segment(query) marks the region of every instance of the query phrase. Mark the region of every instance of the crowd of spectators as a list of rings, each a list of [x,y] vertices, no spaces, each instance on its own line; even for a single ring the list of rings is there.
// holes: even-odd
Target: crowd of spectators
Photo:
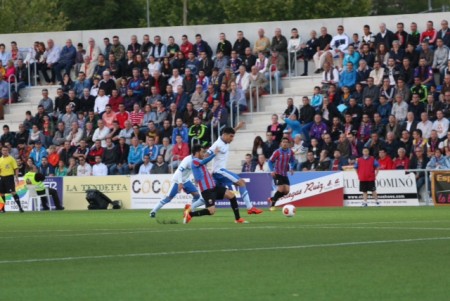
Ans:
[[[5,45],[0,44],[0,60],[8,65],[6,69],[0,66],[0,98],[5,101],[8,91],[6,80],[22,89],[31,80],[58,86],[57,94],[52,96],[44,89],[36,112],[28,112],[17,132],[10,132],[9,126],[4,126],[0,142],[10,147],[24,173],[33,164],[45,175],[97,175],[110,174],[165,173],[177,167],[178,162],[188,154],[192,142],[208,145],[217,128],[229,122],[229,114],[249,110],[249,99],[269,92],[283,92],[282,77],[295,69],[297,60],[304,60],[304,75],[308,75],[308,62],[314,61],[317,73],[322,73],[322,85],[314,88],[312,96],[304,97],[298,109],[290,98],[282,118],[285,122],[280,124],[275,114],[268,129],[266,143],[258,136],[242,170],[268,171],[267,161],[283,135],[290,138],[297,157],[297,170],[319,170],[340,169],[359,156],[363,145],[369,146],[372,154],[378,158],[383,150],[392,160],[395,168],[408,167],[404,158],[413,159],[415,150],[420,148],[429,159],[437,148],[446,153],[445,142],[450,114],[450,86],[449,59],[450,31],[444,19],[439,30],[434,29],[432,21],[427,22],[427,29],[419,34],[416,23],[411,23],[411,33],[405,32],[403,23],[398,23],[395,34],[380,23],[380,32],[374,35],[366,24],[361,35],[347,35],[342,25],[333,38],[322,26],[319,38],[313,30],[308,40],[303,40],[294,27],[288,40],[277,27],[271,40],[261,28],[252,46],[240,30],[233,45],[221,32],[215,51],[198,33],[192,43],[184,34],[179,45],[171,35],[165,45],[157,34],[151,43],[149,35],[144,35],[141,44],[134,35],[128,46],[123,45],[118,36],[104,39],[102,50],[92,37],[85,49],[81,42],[75,47],[69,38],[61,49],[50,39],[46,43],[36,42],[26,56],[20,53],[15,42],[11,43],[11,52],[5,52]],[[401,148],[406,152],[402,157],[398,153]],[[15,79],[7,74],[17,74]]]
[[[362,156],[362,147],[368,147],[371,155],[379,161],[381,170],[406,169],[450,169],[450,132],[449,128],[450,108],[450,31],[447,20],[442,20],[440,30],[434,29],[432,21],[428,21],[425,32],[419,33],[415,23],[410,24],[411,32],[405,32],[403,23],[399,22],[395,34],[382,23],[378,34],[372,34],[368,25],[364,26],[361,41],[358,34],[353,34],[351,39],[344,31],[344,26],[338,26],[334,37],[328,34],[325,27],[321,28],[321,36],[315,40],[315,32],[310,33],[317,43],[318,50],[313,56],[317,68],[316,73],[322,73],[321,85],[314,87],[310,96],[303,96],[301,106],[295,107],[293,98],[288,98],[286,110],[272,116],[272,123],[267,127],[265,142],[259,135],[255,138],[252,151],[246,155],[241,171],[248,172],[267,172],[267,161],[278,147],[282,137],[290,138],[296,158],[296,170],[301,171],[343,170],[352,167],[356,159]],[[424,184],[424,174],[417,171],[418,188]]]
[[[233,46],[221,32],[214,54],[210,45],[198,33],[192,43],[184,34],[179,45],[171,35],[165,45],[157,34],[151,43],[149,35],[143,35],[142,45],[134,34],[128,46],[123,45],[117,36],[103,39],[103,50],[91,37],[86,48],[79,42],[76,49],[71,39],[67,39],[64,47],[58,47],[51,38],[45,43],[37,41],[26,55],[17,50],[17,43],[11,42],[12,52],[5,52],[5,45],[0,44],[0,60],[9,64],[7,69],[0,67],[0,87],[2,104],[8,101],[8,85],[3,78],[11,82],[12,90],[25,88],[29,83],[57,85],[56,95],[49,95],[48,89],[44,88],[36,112],[26,111],[24,120],[14,132],[5,124],[0,143],[9,146],[13,155],[17,158],[22,174],[35,167],[46,176],[51,175],[59,176],[167,173],[175,169],[183,158],[188,155],[192,143],[210,144],[217,130],[229,122],[229,115],[248,110],[248,101],[268,92],[271,86],[282,91],[281,77],[286,74],[286,56],[288,44],[280,29],[276,29],[272,40],[266,37],[262,28],[252,49],[242,31],[238,31]],[[273,85],[268,84],[269,79],[274,80]],[[20,101],[18,97],[10,102]],[[16,73],[16,78],[9,76]]]

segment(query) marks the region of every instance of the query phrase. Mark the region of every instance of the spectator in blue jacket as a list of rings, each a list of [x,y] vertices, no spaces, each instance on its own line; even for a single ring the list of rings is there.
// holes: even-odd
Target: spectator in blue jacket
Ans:
[[[182,119],[181,118],[177,118],[179,119],[176,119],[176,126],[173,130],[172,135],[172,144],[175,145],[176,143],[176,136],[179,135],[181,136],[184,143],[189,143],[188,129],[183,123]]]
[[[134,173],[138,173],[138,170],[141,163],[142,165],[143,159],[143,150],[142,145],[139,144],[139,141],[137,137],[133,137],[131,140],[131,145],[129,149],[128,160],[128,166],[130,171],[134,171]]]
[[[357,79],[357,73],[354,69],[353,67],[353,63],[349,62],[348,61],[346,69],[341,73],[339,81],[339,87],[343,88],[341,87],[347,86],[352,92],[355,88],[355,87]]]
[[[48,154],[46,150],[42,145],[41,140],[40,142],[39,140],[35,142],[35,145],[31,152],[29,156],[29,158],[33,159],[37,168],[40,168],[42,163],[42,158],[47,157],[48,157]]]
[[[149,155],[150,162],[155,163],[158,155],[159,155],[159,149],[157,145],[155,143],[155,139],[152,137],[147,137],[147,145],[143,150],[143,157],[147,155],[148,157]]]
[[[75,47],[72,45],[72,41],[73,40],[69,39],[66,42],[66,46],[64,46],[60,53],[60,56],[58,61],[53,67],[56,74],[56,77],[58,82],[62,82],[62,78],[61,71],[65,69],[64,73],[70,75],[71,70],[75,62],[77,52]]]

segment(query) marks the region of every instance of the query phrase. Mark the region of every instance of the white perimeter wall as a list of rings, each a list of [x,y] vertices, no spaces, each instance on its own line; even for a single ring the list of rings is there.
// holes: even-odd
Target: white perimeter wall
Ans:
[[[316,30],[320,36],[320,27],[326,26],[330,35],[335,35],[337,26],[342,24],[345,28],[345,32],[350,36],[354,33],[362,34],[364,24],[370,25],[372,32],[375,33],[379,32],[378,26],[380,22],[386,23],[389,30],[396,32],[396,22],[401,22],[405,23],[405,28],[409,33],[409,26],[411,22],[417,22],[419,31],[424,31],[427,20],[433,20],[436,29],[440,29],[440,20],[445,19],[450,20],[450,13],[446,13],[414,14],[406,15],[374,16],[347,18],[319,19],[310,20],[282,21],[254,23],[245,23],[210,25],[187,26],[144,28],[105,30],[73,31],[59,32],[28,33],[12,34],[4,34],[0,35],[0,42],[6,44],[7,50],[9,49],[11,41],[17,41],[19,48],[31,47],[34,41],[42,41],[46,43],[48,38],[52,38],[56,45],[63,46],[66,39],[71,38],[75,44],[81,42],[87,47],[89,37],[94,38],[99,46],[103,49],[103,38],[108,36],[112,42],[112,36],[118,35],[122,43],[126,47],[129,43],[131,35],[136,34],[140,43],[144,34],[149,34],[152,42],[154,35],[161,35],[163,43],[167,43],[167,40],[170,35],[174,36],[177,43],[181,43],[181,34],[187,34],[191,42],[194,41],[195,34],[201,33],[204,39],[210,44],[214,52],[218,41],[218,36],[221,31],[227,35],[227,39],[233,44],[236,38],[236,32],[241,29],[244,33],[244,36],[251,42],[252,46],[257,37],[257,32],[259,28],[263,28],[266,32],[266,36],[270,38],[274,35],[274,29],[279,26],[282,30],[282,32],[289,40],[291,28],[296,27],[304,40],[309,38],[309,31]]]

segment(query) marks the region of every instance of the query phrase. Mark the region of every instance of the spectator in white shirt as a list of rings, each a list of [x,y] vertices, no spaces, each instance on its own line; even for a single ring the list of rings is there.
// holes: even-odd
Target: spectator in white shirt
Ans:
[[[153,166],[154,165],[150,162],[150,158],[149,155],[144,155],[143,158],[143,164],[140,166],[138,174],[151,174],[151,170]]]
[[[172,75],[169,79],[168,83],[173,87],[183,86],[183,78],[180,74],[179,76],[179,70],[176,68],[175,67],[172,71]]]
[[[431,134],[433,123],[429,120],[428,119],[428,113],[426,112],[422,112],[421,115],[421,122],[418,123],[417,128],[418,130],[419,128],[422,132],[422,137],[425,139],[429,139]]]
[[[95,159],[95,164],[92,169],[92,175],[95,176],[106,176],[108,175],[108,171],[107,167],[103,162],[102,164],[102,160],[101,156],[96,156]]]
[[[61,51],[59,47],[54,45],[54,41],[50,38],[47,42],[47,49],[44,55],[45,63],[47,64],[42,64],[42,68],[41,71],[44,77],[44,78],[47,83],[54,83],[56,75],[54,71],[53,72],[53,67],[58,61],[60,57],[60,51]],[[51,69],[51,79],[49,78],[47,73],[47,69]]]
[[[241,90],[245,93],[247,93],[249,86],[250,80],[250,76],[246,71],[246,67],[243,65],[242,64],[239,68],[239,72],[236,78],[236,80],[237,88]]]
[[[98,140],[102,141],[101,142],[102,147],[106,147],[106,139],[109,133],[110,133],[110,129],[105,126],[103,120],[99,120],[97,121],[98,127],[94,132],[92,140],[94,141]]]
[[[271,172],[267,161],[263,153],[258,156],[258,161],[255,168],[255,173],[267,173]]]
[[[401,123],[405,121],[408,110],[408,104],[404,101],[402,96],[398,94],[398,95],[395,96],[396,101],[393,105],[392,109],[391,114],[395,116],[396,120]]]
[[[88,163],[87,165],[86,161],[84,157],[79,157],[79,164],[77,168],[77,176],[91,176],[92,174],[92,168]]]
[[[98,94],[96,98],[94,108],[94,112],[98,114],[102,114],[106,109],[106,106],[109,102],[109,98],[106,94],[105,96],[105,90],[103,89],[99,89],[98,92]]]
[[[446,118],[444,118],[444,114],[443,114],[442,110],[438,110],[436,114],[437,118],[438,119],[434,121],[432,128],[432,130],[436,130],[437,134],[439,139],[443,139],[447,134],[449,127],[449,120]]]

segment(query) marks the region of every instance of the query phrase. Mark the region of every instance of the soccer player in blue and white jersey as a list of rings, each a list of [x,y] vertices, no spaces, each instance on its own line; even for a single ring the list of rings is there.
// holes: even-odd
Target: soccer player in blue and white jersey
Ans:
[[[294,170],[295,159],[293,151],[289,147],[289,142],[288,138],[284,137],[281,141],[281,147],[274,152],[270,158],[268,162],[270,168],[272,172],[272,176],[274,180],[275,185],[277,186],[277,190],[273,197],[269,198],[268,200],[270,204],[270,211],[275,211],[275,205],[278,199],[289,193],[290,189],[290,183],[287,175],[287,171],[293,174]]]
[[[220,150],[214,148],[214,152],[207,157],[205,157],[205,149],[200,145],[194,145],[192,149],[192,154],[193,158],[192,163],[192,172],[201,192],[202,196],[204,199],[206,208],[192,213],[190,204],[186,204],[183,219],[183,223],[189,223],[192,218],[207,215],[213,215],[215,212],[215,203],[216,199],[229,199],[235,218],[235,223],[247,223],[240,215],[237,200],[233,192],[225,187],[216,185],[212,176],[205,165],[212,160]]]
[[[192,170],[192,155],[189,155],[182,160],[174,174],[172,178],[172,187],[168,196],[161,200],[156,206],[150,213],[150,217],[155,218],[157,213],[164,205],[168,203],[183,189],[187,194],[191,194],[193,197],[192,203],[196,202],[199,206],[205,203],[201,198],[199,193],[195,185],[189,180]]]
[[[233,141],[236,131],[242,127],[245,123],[241,122],[235,128],[227,127],[222,130],[222,134],[210,148],[208,151],[209,154],[212,154],[214,150],[218,149],[219,151],[215,157],[213,163],[213,178],[218,186],[224,186],[230,189],[232,184],[238,186],[242,198],[246,205],[248,214],[261,214],[263,211],[253,206],[251,202],[245,185],[245,181],[236,174],[226,169],[229,153],[229,144]]]

